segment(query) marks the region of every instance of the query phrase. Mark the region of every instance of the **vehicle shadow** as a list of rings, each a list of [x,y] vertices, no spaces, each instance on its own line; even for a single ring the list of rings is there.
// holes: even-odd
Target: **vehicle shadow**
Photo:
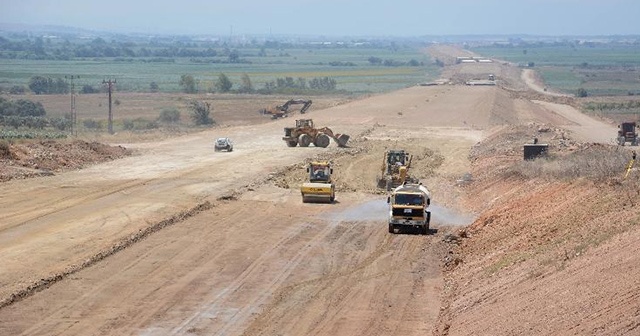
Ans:
[[[401,228],[395,229],[395,233],[397,234],[412,235],[423,235],[421,228],[407,227],[405,228]],[[438,233],[438,229],[430,228],[428,230],[426,235],[435,235]]]

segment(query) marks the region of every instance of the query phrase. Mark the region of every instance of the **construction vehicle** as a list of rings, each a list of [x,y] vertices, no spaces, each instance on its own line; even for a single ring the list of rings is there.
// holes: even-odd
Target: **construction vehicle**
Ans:
[[[301,187],[301,192],[303,203],[314,202],[332,203],[335,199],[335,185],[333,182],[331,177],[333,170],[330,163],[325,161],[315,161],[309,163],[307,170],[309,182],[304,183]]]
[[[636,131],[637,126],[636,122],[622,122],[618,127],[618,135],[617,139],[620,146],[624,146],[626,142],[630,142],[632,146],[638,146],[638,134]]]
[[[385,152],[381,168],[381,174],[378,178],[377,184],[379,188],[384,188],[388,191],[401,185],[406,182],[413,183],[418,183],[418,180],[408,175],[408,173],[413,157],[403,150],[389,150]]]
[[[429,190],[421,184],[416,184],[405,183],[393,189],[387,200],[389,207],[388,229],[390,233],[395,233],[395,229],[410,227],[420,229],[422,234],[428,234],[431,216],[431,212],[428,209],[431,201]]]
[[[285,135],[282,139],[286,142],[288,147],[296,147],[298,144],[302,147],[307,147],[312,143],[317,147],[327,147],[330,143],[330,139],[333,139],[337,143],[339,147],[345,147],[350,137],[349,135],[343,134],[334,134],[332,130],[327,127],[319,128],[315,128],[312,119],[297,119],[295,127],[285,127],[284,130]]]
[[[290,106],[299,104],[303,104],[302,108],[300,109],[300,113],[303,114],[308,110],[312,103],[312,100],[292,99],[282,105],[278,105],[274,107],[266,108],[260,110],[260,113],[264,115],[270,115],[272,119],[276,119],[286,117],[288,116]]]

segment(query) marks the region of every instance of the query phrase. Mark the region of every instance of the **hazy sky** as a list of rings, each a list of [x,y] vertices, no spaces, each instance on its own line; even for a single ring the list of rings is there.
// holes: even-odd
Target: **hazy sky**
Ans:
[[[595,35],[640,34],[640,0],[402,0],[224,0],[173,0],[0,0],[0,23],[47,24],[123,32],[194,34],[270,34],[357,35],[382,35],[405,36],[471,34]]]

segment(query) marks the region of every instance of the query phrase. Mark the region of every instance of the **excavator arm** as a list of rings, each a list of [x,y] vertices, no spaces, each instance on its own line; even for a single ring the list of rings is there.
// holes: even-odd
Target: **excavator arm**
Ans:
[[[301,114],[303,114],[308,110],[312,103],[312,100],[292,99],[281,105],[276,105],[278,106],[262,109],[261,108],[260,113],[263,114],[271,115],[272,119],[275,119],[285,117],[288,115],[288,111],[291,105],[304,104],[300,111]]]
[[[290,106],[293,105],[300,104],[304,104],[300,111],[301,114],[304,114],[312,104],[312,100],[293,99],[286,102],[286,103],[281,106],[279,106],[279,110],[284,113],[287,113]]]

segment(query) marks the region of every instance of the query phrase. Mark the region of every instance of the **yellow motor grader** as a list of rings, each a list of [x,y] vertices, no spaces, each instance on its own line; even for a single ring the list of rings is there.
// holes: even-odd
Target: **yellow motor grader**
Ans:
[[[331,176],[333,172],[330,162],[322,161],[313,161],[315,162],[310,162],[307,168],[308,177],[309,181],[305,183],[301,186],[302,203],[316,202],[323,203],[333,203],[335,199],[335,185],[332,180]]]
[[[409,183],[419,183],[418,179],[412,177],[408,173],[413,157],[403,150],[389,150],[385,152],[381,168],[381,173],[377,180],[377,184],[378,188],[385,188],[388,192],[406,182]]]

